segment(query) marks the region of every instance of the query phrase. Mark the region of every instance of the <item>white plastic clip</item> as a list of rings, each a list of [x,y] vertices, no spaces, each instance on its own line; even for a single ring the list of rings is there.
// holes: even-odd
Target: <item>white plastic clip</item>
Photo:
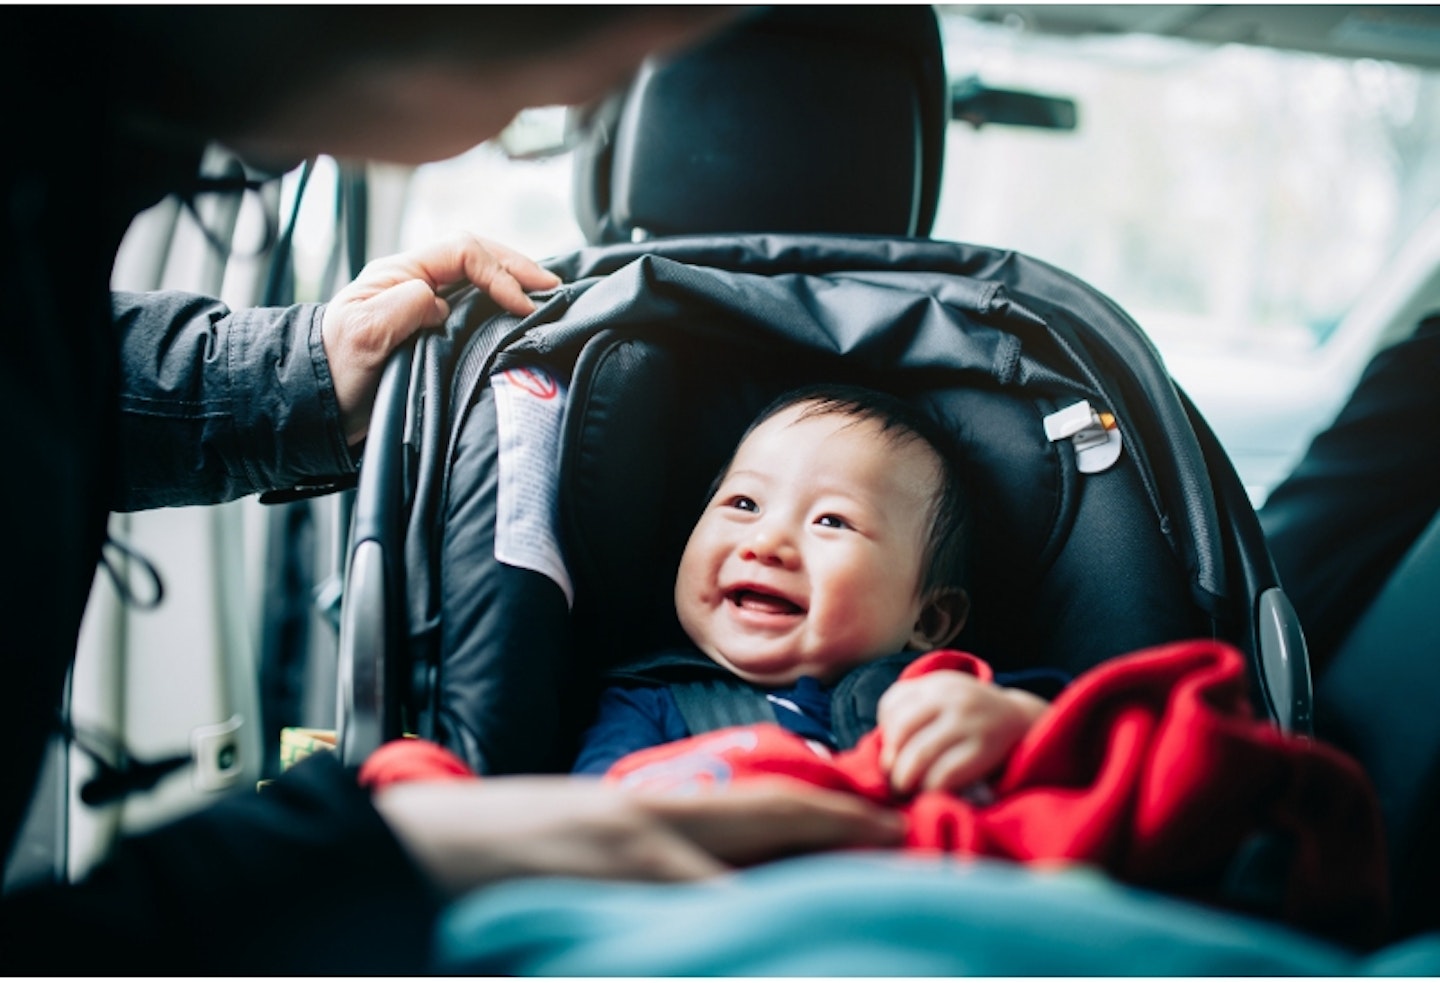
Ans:
[[[1083,400],[1043,418],[1046,437],[1052,442],[1069,439],[1075,448],[1077,467],[1082,473],[1094,473],[1105,470],[1118,460],[1122,444],[1120,433],[1114,415],[1096,412],[1087,401]]]

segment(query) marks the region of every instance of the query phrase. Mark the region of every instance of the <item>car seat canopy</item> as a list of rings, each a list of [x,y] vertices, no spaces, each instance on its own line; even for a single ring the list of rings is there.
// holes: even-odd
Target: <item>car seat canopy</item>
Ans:
[[[862,275],[776,279],[714,273],[726,283],[728,304],[708,305],[698,276],[691,276],[690,322],[682,333],[644,320],[614,325],[580,356],[570,397],[561,465],[562,525],[577,592],[576,623],[610,662],[684,641],[674,621],[671,587],[680,552],[715,477],[753,416],[779,393],[816,380],[853,382],[902,394],[946,424],[962,448],[960,467],[976,507],[973,628],[961,638],[1004,666],[1055,665],[1077,670],[1147,643],[1208,630],[1205,618],[1197,617],[1183,568],[1164,539],[1131,462],[1094,476],[1077,474],[1070,445],[1047,440],[1042,418],[1073,399],[1063,378],[1031,359],[1016,336],[986,323],[977,309],[937,302],[891,302],[895,288]],[[778,285],[790,295],[793,307],[753,300]],[[884,309],[887,301],[894,320],[867,322],[866,306]],[[1075,556],[1068,555],[1077,520],[1083,523]],[[924,308],[929,324],[904,316],[916,307]],[[970,291],[976,300],[994,292]]]

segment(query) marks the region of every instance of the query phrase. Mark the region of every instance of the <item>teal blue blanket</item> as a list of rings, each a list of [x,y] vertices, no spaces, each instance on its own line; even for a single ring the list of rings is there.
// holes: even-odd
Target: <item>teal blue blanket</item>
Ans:
[[[662,886],[559,879],[524,880],[488,889],[455,903],[440,925],[436,946],[443,971],[491,975],[623,976],[1107,976],[1440,975],[1440,934],[1423,936],[1372,954],[1356,954],[1280,927],[1123,886],[1088,870],[1043,871],[997,862],[846,853],[783,861],[706,883]]]

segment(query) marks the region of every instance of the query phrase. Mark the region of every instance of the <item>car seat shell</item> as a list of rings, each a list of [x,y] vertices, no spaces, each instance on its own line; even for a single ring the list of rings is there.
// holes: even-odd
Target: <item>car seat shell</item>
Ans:
[[[750,415],[779,391],[819,373],[912,394],[959,421],[979,499],[992,503],[981,532],[974,621],[961,640],[998,665],[1047,664],[1080,670],[1112,655],[1176,637],[1221,636],[1250,653],[1261,678],[1255,620],[1258,595],[1275,584],[1256,524],[1222,523],[1212,482],[1239,484],[1223,465],[1214,476],[1192,431],[1187,445],[1157,438],[1156,419],[1184,425],[1187,411],[1169,382],[1150,393],[1147,372],[1114,368],[1124,362],[1104,336],[1138,330],[1096,294],[1088,297],[1083,321],[1062,304],[1084,286],[1044,264],[1007,252],[949,243],[838,236],[720,236],[584,250],[553,265],[569,281],[524,321],[498,314],[486,298],[459,299],[446,333],[431,340],[432,362],[446,361],[461,380],[452,391],[422,391],[425,416],[451,406],[456,414],[417,462],[415,482],[431,489],[410,513],[407,638],[416,670],[395,677],[423,679],[411,715],[481,772],[563,769],[567,735],[580,726],[596,675],[644,649],[677,640],[669,600],[674,561],[706,487]],[[494,535],[495,446],[491,374],[537,364],[571,385],[560,466],[563,487],[584,491],[562,499],[560,524],[577,593],[572,617],[562,590],[538,573],[486,562]],[[1070,445],[1045,440],[1043,416],[1082,397],[1117,413],[1126,441],[1120,464],[1100,474],[1076,475]],[[1284,709],[1267,705],[1263,680],[1256,690],[1259,711],[1289,726]],[[642,517],[621,534],[612,525],[623,507]],[[593,433],[621,432],[597,452]],[[1227,569],[1226,554],[1249,557]],[[1183,482],[1172,471],[1200,468]],[[707,447],[691,461],[681,449]]]

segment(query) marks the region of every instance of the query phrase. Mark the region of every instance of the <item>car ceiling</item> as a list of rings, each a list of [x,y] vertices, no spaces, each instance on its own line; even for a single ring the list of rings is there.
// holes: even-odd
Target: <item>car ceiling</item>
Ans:
[[[1239,43],[1320,53],[1350,58],[1375,58],[1440,69],[1440,5],[1173,5],[1143,4],[1087,5],[1053,4],[994,5],[946,5],[944,9],[984,21],[1009,24],[1043,33],[1071,35],[1102,33],[1148,33],[1208,43]]]

